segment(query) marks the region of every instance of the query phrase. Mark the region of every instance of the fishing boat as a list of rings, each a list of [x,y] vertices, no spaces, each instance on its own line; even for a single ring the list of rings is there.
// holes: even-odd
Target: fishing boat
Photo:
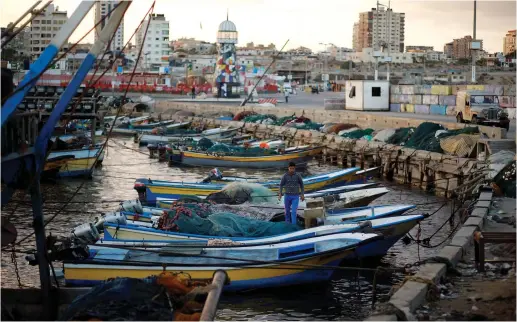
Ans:
[[[150,134],[154,133],[153,132],[154,128],[117,128],[119,127],[111,129],[113,133],[122,134],[132,135],[145,133]],[[191,122],[187,122],[173,123],[165,126],[159,127],[162,129],[167,133],[173,133],[177,131],[178,130],[186,128],[190,126]]]
[[[237,156],[217,154],[218,153],[211,154],[189,151],[182,151],[176,155],[175,163],[181,164],[187,166],[225,167],[236,168],[271,169],[287,168],[290,162],[296,163],[296,168],[301,169],[306,168],[308,162],[322,151],[323,147],[314,147],[301,150],[272,155],[258,156]]]
[[[218,183],[192,183],[176,182],[139,178],[135,180],[134,188],[139,194],[143,198],[149,202],[155,202],[157,198],[176,199],[187,195],[206,196],[212,193],[217,192],[224,188],[226,184],[234,182],[246,182],[243,180],[238,180],[218,181]],[[350,168],[342,170],[334,171],[329,173],[318,175],[310,176],[303,178],[305,192],[309,192],[323,189],[329,186],[334,186],[343,185],[356,180],[358,176],[355,174],[361,169],[357,168]],[[280,180],[270,181],[256,182],[274,191],[278,191]],[[216,169],[212,169],[211,174],[216,173],[215,176],[220,177],[217,173],[221,173]]]
[[[151,130],[154,128],[166,126],[171,125],[176,121],[174,120],[166,120],[168,121],[164,121],[149,123],[136,124],[132,124],[131,123],[130,128],[137,130]]]
[[[62,166],[57,174],[58,177],[66,177],[87,176],[91,176],[94,167],[98,161],[104,155],[104,150],[101,151],[101,148],[87,148],[89,149],[69,150],[63,151],[51,152],[48,157],[49,160],[55,160],[63,156],[67,156],[66,163]]]
[[[346,257],[353,256],[356,249],[383,238],[376,234],[350,233],[332,235],[309,238],[303,240],[240,248],[227,248],[181,249],[174,247],[164,247],[157,251],[114,248],[99,246],[90,246],[90,256],[87,260],[64,261],[64,278],[67,286],[85,286],[94,285],[109,278],[122,277],[141,278],[166,272],[187,274],[194,279],[207,279],[212,277],[216,270],[222,269],[226,271],[231,283],[224,288],[225,291],[240,291],[261,288],[279,287],[310,283],[325,282],[329,280],[337,265]],[[320,270],[311,269],[307,265],[329,266]]]
[[[173,241],[207,241],[216,239],[233,241],[243,245],[264,245],[288,241],[297,241],[320,236],[332,236],[340,233],[351,232],[372,232],[384,235],[384,239],[375,241],[367,250],[362,251],[360,257],[376,257],[385,255],[389,248],[410,231],[415,225],[427,216],[420,214],[412,214],[357,221],[339,223],[325,223],[324,225],[275,236],[254,238],[209,236],[166,231],[144,226],[140,223],[136,225],[130,223],[134,221],[127,221],[125,225],[114,223],[104,223],[104,238],[96,240],[96,244],[125,246],[135,248],[157,247]]]
[[[224,127],[219,128],[211,129],[197,133],[178,135],[169,135],[171,136],[163,135],[143,134],[138,137],[138,141],[140,145],[146,145],[150,143],[156,144],[160,143],[165,144],[171,143],[178,142],[188,139],[197,139],[206,138],[214,140],[231,137],[235,135],[239,130],[238,128]]]
[[[324,189],[305,194],[305,201],[300,201],[298,209],[301,210],[305,210],[307,201],[322,197],[330,209],[338,209],[367,206],[374,200],[389,192],[389,189],[383,187],[375,188],[378,184],[376,183],[367,183],[365,184],[361,184],[347,185],[336,188]],[[170,208],[171,204],[180,198],[170,198],[156,197],[156,199],[152,200],[147,199],[147,205],[155,205],[160,208]],[[280,201],[273,201],[276,203],[276,209],[284,209],[284,198],[282,197]],[[263,207],[263,204],[251,204],[250,207]],[[142,200],[146,201],[146,196],[141,196]],[[201,196],[197,195],[199,198],[203,199],[207,196]],[[269,207],[274,207],[275,204],[268,204]],[[276,195],[274,191],[271,191],[272,195]],[[188,195],[184,195],[180,197],[188,197]]]

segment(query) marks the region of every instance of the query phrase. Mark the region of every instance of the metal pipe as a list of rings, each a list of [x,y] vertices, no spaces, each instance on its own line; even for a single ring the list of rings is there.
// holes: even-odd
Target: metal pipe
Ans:
[[[200,321],[213,321],[215,318],[217,308],[223,288],[227,281],[229,281],[226,271],[222,270],[217,270],[214,274],[212,282],[213,289],[209,292],[204,306],[201,314]]]
[[[42,0],[38,0],[37,2],[24,13],[13,23],[8,25],[8,26],[4,32],[2,32],[1,37],[2,38],[9,34],[9,33],[13,31],[17,24],[28,14],[32,12],[32,10],[42,2]]]

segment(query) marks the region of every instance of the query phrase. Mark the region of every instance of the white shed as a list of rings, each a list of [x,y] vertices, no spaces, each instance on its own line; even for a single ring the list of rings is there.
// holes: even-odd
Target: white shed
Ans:
[[[382,111],[389,111],[389,100],[390,86],[389,81],[359,80],[351,80],[345,82],[345,98],[346,102],[345,107],[346,110],[359,110]]]

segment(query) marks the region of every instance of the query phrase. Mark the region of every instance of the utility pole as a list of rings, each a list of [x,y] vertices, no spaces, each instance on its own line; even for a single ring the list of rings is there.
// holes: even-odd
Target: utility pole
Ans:
[[[305,86],[307,86],[308,78],[308,57],[306,57],[305,61],[306,59],[305,74]]]
[[[472,69],[472,78],[471,80],[474,84],[476,81],[476,60],[474,56],[475,56],[475,50],[471,48]],[[476,39],[476,8],[477,2],[478,1],[474,0],[474,7],[473,26],[473,37],[472,41],[474,42]],[[471,45],[472,47],[472,42]]]

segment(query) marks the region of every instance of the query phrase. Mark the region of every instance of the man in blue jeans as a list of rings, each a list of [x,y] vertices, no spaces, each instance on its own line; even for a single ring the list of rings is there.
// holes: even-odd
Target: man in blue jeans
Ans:
[[[278,197],[280,201],[282,196],[285,188],[284,202],[285,212],[285,219],[287,223],[297,224],[297,210],[300,198],[304,202],[304,187],[303,180],[300,174],[295,172],[296,167],[294,162],[290,162],[288,168],[288,172],[284,174],[281,180],[279,189],[279,193]]]

